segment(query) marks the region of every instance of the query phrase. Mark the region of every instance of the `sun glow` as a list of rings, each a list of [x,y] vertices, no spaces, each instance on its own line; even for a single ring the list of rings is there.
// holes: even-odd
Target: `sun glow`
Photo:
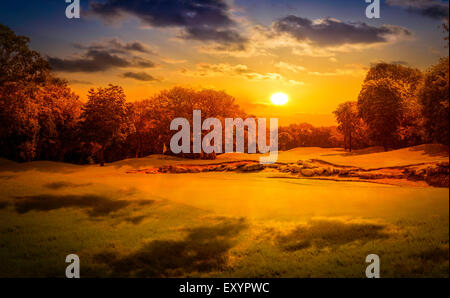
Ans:
[[[284,93],[278,92],[280,93],[276,93],[271,96],[271,102],[275,105],[283,105],[287,103],[289,99],[288,97],[289,96]]]

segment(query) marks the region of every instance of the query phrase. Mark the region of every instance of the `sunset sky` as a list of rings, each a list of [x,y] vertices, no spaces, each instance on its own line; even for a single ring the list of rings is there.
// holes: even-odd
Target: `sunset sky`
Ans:
[[[278,0],[159,0],[148,1],[126,0],[81,1],[82,7],[81,19],[67,19],[65,15],[65,0],[2,1],[0,3],[0,22],[10,27],[18,34],[31,37],[31,47],[47,57],[58,76],[67,79],[75,92],[84,100],[89,88],[106,85],[110,83],[123,85],[129,101],[146,99],[159,90],[177,86],[221,89],[237,98],[237,102],[248,112],[259,116],[280,117],[280,123],[309,122],[315,125],[333,125],[332,112],[340,102],[356,100],[364,75],[371,63],[382,61],[399,63],[425,69],[436,62],[448,52],[439,26],[448,14],[448,1],[430,0],[382,0],[381,19],[367,19],[365,15],[366,4],[364,0],[328,0],[324,1]],[[289,95],[289,103],[281,106],[271,105],[270,96],[278,91]]]

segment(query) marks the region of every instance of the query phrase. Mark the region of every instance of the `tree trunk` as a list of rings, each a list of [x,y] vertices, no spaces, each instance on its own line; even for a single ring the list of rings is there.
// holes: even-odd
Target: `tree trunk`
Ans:
[[[103,167],[104,165],[104,151],[105,149],[103,145],[100,151],[100,166]]]
[[[142,152],[143,150],[142,151],[143,146],[142,143],[143,143],[141,134],[139,132],[138,134],[138,158],[141,158],[142,156]]]
[[[352,152],[352,135],[350,131],[349,138],[349,152]]]

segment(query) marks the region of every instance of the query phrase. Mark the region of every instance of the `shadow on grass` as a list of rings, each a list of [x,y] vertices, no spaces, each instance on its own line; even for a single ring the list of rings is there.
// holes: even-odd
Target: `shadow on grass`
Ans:
[[[440,247],[432,247],[424,250],[418,253],[410,254],[408,259],[415,260],[408,264],[396,264],[396,270],[400,272],[408,272],[412,276],[417,277],[421,277],[448,278],[449,273],[448,269],[449,263],[449,248],[445,244]]]
[[[59,181],[57,182],[49,183],[44,185],[44,187],[51,189],[58,190],[63,188],[76,187],[80,187],[93,185],[91,184],[93,183],[77,184],[69,182]]]
[[[32,211],[49,211],[64,208],[78,208],[86,210],[88,215],[92,217],[96,217],[108,215],[111,213],[118,211],[131,205],[136,204],[140,206],[152,204],[155,201],[149,200],[119,200],[97,195],[53,195],[43,194],[43,195],[16,197],[14,202],[14,206],[17,213],[22,214]]]
[[[290,233],[286,235],[278,236],[277,241],[283,250],[288,251],[295,251],[307,248],[313,246],[320,248],[332,246],[338,246],[355,241],[367,241],[384,238],[388,238],[387,234],[383,232],[384,226],[382,225],[370,224],[348,223],[337,221],[328,221],[323,220],[319,221],[312,221],[308,226],[300,226]]]
[[[126,217],[124,220],[127,222],[130,223],[137,225],[141,223],[147,216],[143,215],[139,216]]]
[[[30,171],[33,171],[52,173],[70,174],[76,172],[84,166],[72,164],[59,162],[43,161],[39,161],[20,163],[14,162],[0,157],[0,172],[9,172],[18,173]]]
[[[190,273],[197,272],[209,272],[222,269],[226,265],[227,259],[227,253],[235,244],[235,237],[243,230],[247,228],[247,224],[244,218],[243,219],[227,220],[214,226],[207,226],[187,229],[188,235],[182,240],[155,240],[148,243],[137,251],[131,254],[123,256],[114,251],[105,251],[94,256],[94,261],[108,265],[112,270],[114,276],[166,277],[184,276]]]
[[[341,156],[345,157],[350,156],[356,156],[369,154],[376,153],[384,152],[384,148],[382,147],[370,147],[363,149],[359,149],[353,150],[350,152],[345,149],[341,149],[340,151],[344,151],[341,153],[339,153],[325,154],[321,156]]]
[[[428,155],[434,157],[448,157],[449,155],[449,147],[444,145],[436,144],[423,144],[425,145],[421,145],[409,148],[409,151],[423,151],[423,155]]]
[[[4,201],[0,201],[0,210],[3,209],[4,209],[9,206],[9,202]]]
[[[414,255],[414,257],[426,262],[429,261],[437,263],[447,261],[448,263],[449,257],[449,252],[448,247],[434,247],[436,248],[429,249],[421,252],[421,253]]]

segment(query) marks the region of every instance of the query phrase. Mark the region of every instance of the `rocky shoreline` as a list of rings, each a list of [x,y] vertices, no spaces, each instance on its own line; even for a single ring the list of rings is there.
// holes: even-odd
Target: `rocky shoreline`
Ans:
[[[347,179],[351,178],[366,181],[370,181],[396,179],[402,179],[415,182],[422,181],[433,187],[449,187],[449,162],[429,163],[419,164],[399,167],[372,169],[365,169],[348,166],[335,165],[319,160],[312,160],[300,160],[295,163],[279,163],[263,165],[255,161],[226,162],[214,164],[192,165],[170,165],[158,167],[128,171],[127,174],[135,174],[139,173],[150,174],[179,174],[190,173],[213,172],[233,172],[248,173],[266,171],[270,171],[288,174],[294,177],[315,178],[326,178]]]

